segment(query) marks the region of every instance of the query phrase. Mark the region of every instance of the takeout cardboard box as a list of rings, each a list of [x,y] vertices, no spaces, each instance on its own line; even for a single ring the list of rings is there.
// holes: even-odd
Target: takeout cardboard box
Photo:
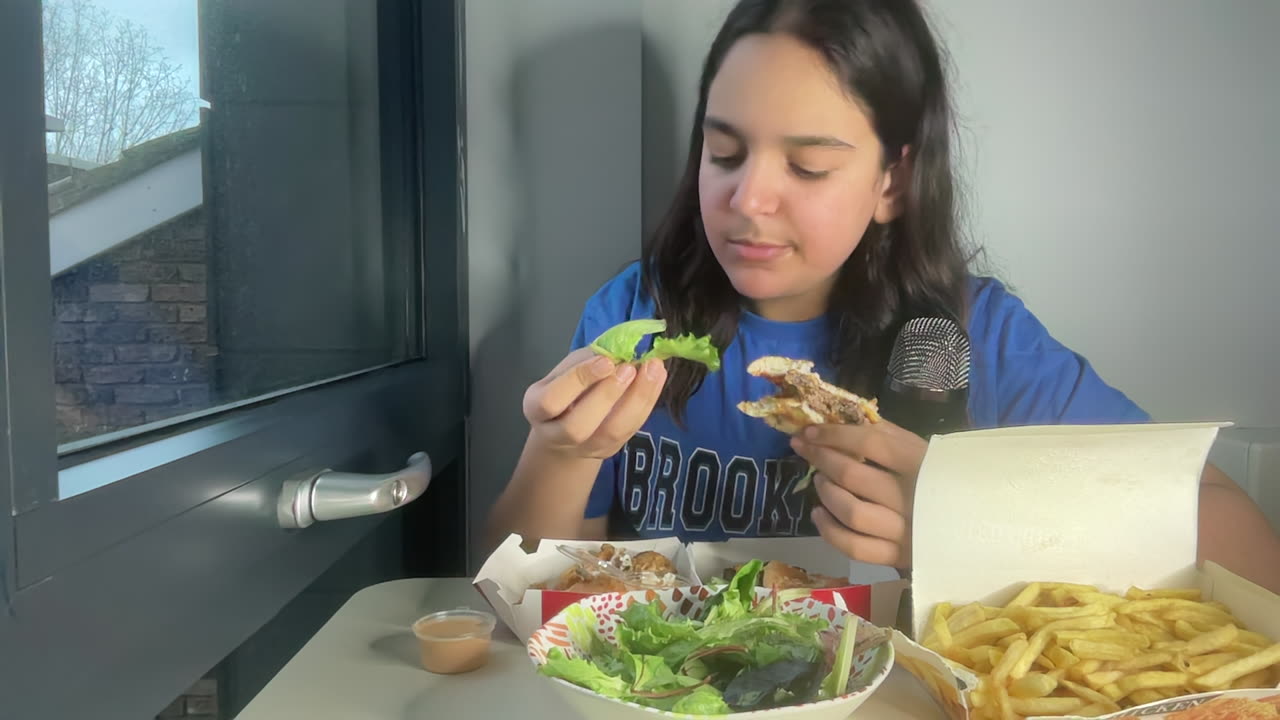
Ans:
[[[602,542],[543,539],[533,553],[523,551],[521,535],[511,535],[490,556],[477,574],[474,583],[502,621],[521,639],[526,639],[564,607],[583,598],[587,594],[535,589],[531,585],[553,581],[574,562],[555,549],[560,543],[596,551]],[[695,585],[723,575],[725,568],[756,558],[765,561],[776,560],[832,576],[850,577],[850,561],[819,538],[747,538],[716,542],[683,543],[674,537],[634,541],[607,541],[634,554],[646,550],[659,552],[671,558],[682,576],[689,578]],[[877,625],[888,627],[894,626],[901,597],[908,583],[904,579],[864,584],[853,583],[839,588],[814,590],[812,594],[817,599],[851,611]]]
[[[530,586],[542,583],[553,583],[566,570],[575,564],[573,560],[558,551],[556,546],[563,545],[583,548],[593,552],[599,549],[602,541],[583,541],[542,539],[534,552],[526,553],[522,547],[523,537],[513,533],[491,554],[477,574],[473,583],[493,608],[498,617],[522,640],[526,640],[541,626],[565,607],[590,595],[585,593],[535,589]],[[681,576],[693,578],[694,569],[687,547],[675,537],[629,541],[606,541],[616,547],[628,550],[632,555],[645,551],[658,552],[670,558]]]
[[[919,640],[935,605],[948,601],[957,607],[972,602],[1003,606],[1029,581],[1049,581],[1094,585],[1105,591],[1122,594],[1131,586],[1150,588],[1200,587],[1206,600],[1222,601],[1249,628],[1280,642],[1280,597],[1210,562],[1201,569],[1196,566],[1199,481],[1219,424],[1147,424],[1137,425],[1025,427],[967,432],[932,437],[917,481],[913,517],[912,631]],[[967,717],[963,707],[950,709],[953,717]]]
[[[835,577],[855,578],[849,559],[818,537],[789,537],[785,538],[745,538],[716,542],[698,542],[689,544],[698,581],[704,585],[711,578],[724,576],[725,570],[755,558],[766,562],[775,560],[813,572]],[[905,580],[898,579],[866,584],[854,582],[837,588],[812,590],[811,595],[821,601],[849,610],[881,627],[892,627],[896,622],[900,599],[909,583]]]

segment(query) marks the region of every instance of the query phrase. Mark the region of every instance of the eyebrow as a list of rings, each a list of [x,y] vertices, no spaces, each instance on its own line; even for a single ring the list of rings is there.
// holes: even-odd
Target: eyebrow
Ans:
[[[817,147],[841,149],[857,149],[853,144],[832,136],[804,135],[800,136],[789,136],[784,139],[785,144],[794,147]],[[703,123],[704,131],[715,131],[729,136],[740,141],[745,140],[744,134],[730,123],[721,119],[711,116],[706,116]]]

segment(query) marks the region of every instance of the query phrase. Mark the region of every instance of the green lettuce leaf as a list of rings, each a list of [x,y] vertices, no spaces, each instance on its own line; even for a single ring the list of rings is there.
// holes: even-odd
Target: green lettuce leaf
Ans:
[[[698,688],[691,693],[680,698],[670,710],[677,713],[686,713],[694,715],[706,715],[729,714],[731,710],[719,691],[707,684]]]
[[[786,612],[771,616],[783,621],[791,627],[782,634],[792,637],[813,638],[816,645],[817,643],[816,636],[830,627],[830,623],[824,618],[812,618],[794,613]]]
[[[588,659],[610,675],[616,676],[620,674],[623,666],[618,647],[604,641],[597,631],[597,619],[594,613],[587,607],[575,604],[565,609],[565,622],[571,636],[577,645],[586,655]]]
[[[849,614],[845,616],[845,624],[830,673],[821,682],[820,697],[826,699],[838,697],[846,692],[850,673],[852,668],[853,652],[855,644],[858,621],[854,615]]]
[[[726,620],[739,619],[749,615],[753,606],[758,576],[763,568],[763,563],[755,558],[741,567],[731,580],[728,586],[710,599],[702,608],[704,622],[708,625]]]
[[[671,621],[664,618],[656,603],[635,603],[621,613],[621,622],[617,628],[618,647],[637,653],[646,654],[656,654],[674,642],[696,638],[696,627],[687,620]]]
[[[804,640],[799,640],[778,635],[771,635],[748,647],[752,665],[756,667],[771,665],[782,660],[799,660],[811,663],[817,663],[821,658],[822,652],[818,643],[810,639]]]
[[[806,588],[793,588],[778,590],[773,592],[768,602],[763,602],[758,605],[756,609],[756,614],[771,614],[775,605],[779,607],[794,600],[798,600],[812,595],[812,589]]]
[[[668,666],[664,659],[658,656],[626,653],[630,668],[628,672],[632,685],[632,692],[637,694],[650,693],[660,693],[699,685],[701,680],[690,676],[676,673]]]
[[[539,673],[549,677],[562,679],[611,698],[626,699],[629,695],[630,685],[621,678],[609,675],[592,662],[578,658],[568,658],[560,648],[554,648],[549,652],[547,662],[538,668]]]
[[[695,659],[691,660],[685,659],[680,665],[680,672],[692,678],[700,680],[705,678],[711,673],[706,663],[700,659]]]
[[[592,610],[580,604],[574,604],[565,609],[564,617],[566,625],[571,637],[578,647],[587,651],[594,651],[596,647],[602,643],[596,630],[597,618]]]
[[[705,364],[712,372],[720,369],[720,354],[708,335],[696,338],[689,333],[675,338],[658,337],[654,339],[652,348],[637,359],[636,349],[642,339],[646,336],[664,332],[667,326],[663,319],[645,318],[623,322],[604,331],[590,344],[590,348],[598,354],[606,356],[618,363],[639,362],[650,359],[682,358]]]
[[[689,637],[674,641],[660,650],[658,654],[675,670],[685,666],[689,655],[703,646],[705,641],[695,633]],[[705,672],[698,676],[687,668],[685,672],[695,677],[705,677]]]
[[[712,373],[720,370],[720,358],[718,349],[712,344],[710,336],[705,336],[696,338],[689,333],[675,338],[659,337],[654,339],[652,348],[640,358],[642,362],[649,359],[656,359],[663,360],[674,357],[686,359],[704,364]]]
[[[763,617],[749,616],[708,623],[697,632],[706,645],[733,645],[751,647],[756,643],[769,642],[789,642],[802,641],[818,647],[817,634],[828,626],[821,620],[811,620],[788,614],[782,614],[774,616]]]
[[[729,584],[728,580],[720,576],[717,576],[706,579],[703,583],[704,586],[711,590],[721,590]]]
[[[629,653],[623,651],[622,655],[626,659],[627,667],[623,674],[630,687],[628,700],[644,705],[664,710],[671,710],[687,696],[693,694],[704,684],[701,678],[674,672],[662,657]],[[702,704],[708,703],[706,696],[700,696]]]
[[[636,347],[642,338],[651,334],[663,332],[666,328],[665,321],[658,319],[638,319],[621,323],[606,330],[591,343],[590,347],[597,353],[608,357],[619,363],[633,362],[636,358]]]

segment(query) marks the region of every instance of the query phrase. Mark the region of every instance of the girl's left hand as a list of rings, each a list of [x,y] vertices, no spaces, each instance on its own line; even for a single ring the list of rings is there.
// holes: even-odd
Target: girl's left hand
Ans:
[[[792,439],[791,447],[817,470],[813,482],[822,505],[813,510],[812,519],[825,541],[852,559],[866,563],[906,568],[911,567],[911,519],[915,482],[928,445],[924,439],[887,421],[854,425],[814,425]]]

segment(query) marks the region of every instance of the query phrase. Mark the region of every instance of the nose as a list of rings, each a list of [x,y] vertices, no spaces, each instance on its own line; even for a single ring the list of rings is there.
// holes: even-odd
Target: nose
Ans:
[[[759,158],[745,161],[741,168],[738,183],[730,200],[730,207],[746,217],[772,214],[778,210],[780,193],[778,174]]]

